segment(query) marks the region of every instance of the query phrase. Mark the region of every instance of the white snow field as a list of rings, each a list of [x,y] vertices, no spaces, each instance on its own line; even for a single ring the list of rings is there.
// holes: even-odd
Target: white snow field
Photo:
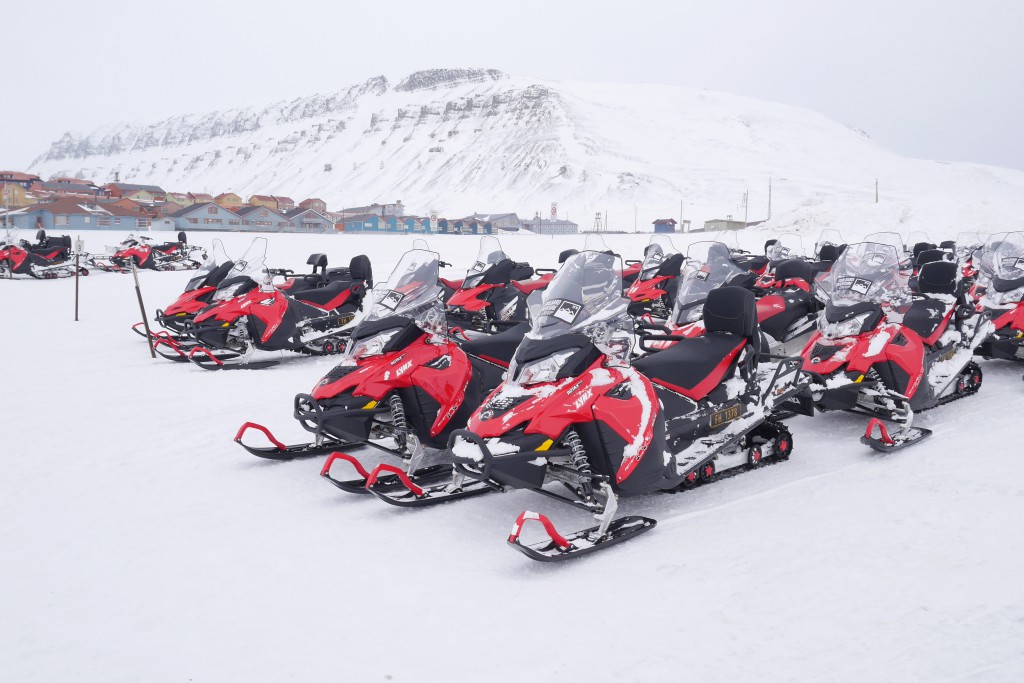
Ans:
[[[816,681],[1024,681],[1024,533],[1024,471],[1019,430],[1024,401],[1023,368],[986,361],[980,394],[918,416],[935,436],[908,450],[882,456],[857,442],[866,419],[839,413],[791,421],[796,446],[791,460],[678,495],[654,495],[623,501],[622,512],[654,516],[660,525],[645,536],[587,558],[551,566],[532,562],[505,546],[511,523],[524,508],[550,514],[562,530],[591,525],[587,515],[526,492],[495,494],[427,509],[405,510],[337,490],[319,478],[320,458],[278,464],[253,458],[231,440],[246,419],[265,424],[287,443],[308,440],[291,415],[293,394],[308,391],[338,358],[305,358],[260,371],[210,372],[149,357],[144,342],[128,329],[139,317],[131,277],[98,273],[82,281],[81,322],[72,322],[74,280],[0,282],[0,356],[4,361],[0,432],[0,681]],[[412,238],[271,235],[268,262],[275,266],[300,266],[310,252],[325,251],[336,265],[367,252],[381,281]],[[582,237],[550,238],[523,236],[501,240],[510,256],[550,267],[560,249],[582,245]],[[149,312],[174,300],[190,274],[143,272],[140,277]],[[477,238],[429,238],[457,277],[476,253]],[[626,257],[638,258],[647,235],[608,237]],[[115,234],[89,233],[87,249],[115,243]],[[226,236],[228,252],[239,255],[250,237]],[[765,232],[743,236],[751,247],[763,242]]]

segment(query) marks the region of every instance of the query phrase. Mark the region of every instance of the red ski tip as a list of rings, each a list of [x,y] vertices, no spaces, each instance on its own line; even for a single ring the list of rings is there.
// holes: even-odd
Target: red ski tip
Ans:
[[[159,333],[153,336],[153,341],[152,346],[155,351],[160,345],[165,345],[170,347],[180,355],[183,356],[185,355],[180,346],[174,339],[169,336],[164,336]]]
[[[880,433],[879,440],[883,443],[889,445],[895,444],[895,442],[889,433],[884,423],[878,418],[872,418],[869,422],[865,434],[865,438],[871,439],[874,428],[877,426]]]
[[[424,492],[422,488],[413,483],[407,474],[400,468],[393,465],[381,463],[369,475],[367,478],[366,488],[370,490],[382,473],[389,472],[395,474],[406,488],[412,492],[415,496],[422,496]]]
[[[350,463],[361,477],[368,480],[368,486],[370,475],[366,469],[361,465],[360,461],[353,456],[345,453],[337,452],[333,452],[327,458],[321,472],[321,476],[327,477],[334,462],[338,460],[343,460]]]
[[[557,531],[554,525],[549,518],[542,514],[529,511],[524,511],[518,517],[515,522],[511,533],[508,540],[509,543],[516,543],[521,533],[526,521],[533,520],[540,522],[547,534],[555,544],[564,549],[568,549],[571,544],[562,536]]]
[[[268,428],[256,423],[250,422],[245,422],[238,430],[234,439],[236,443],[241,443],[242,437],[247,430],[252,429],[262,432],[267,437],[269,441],[282,451],[287,450],[287,446],[275,438]]]
[[[218,366],[222,366],[225,364],[213,354],[209,349],[200,346],[194,348],[189,352],[188,356],[191,360],[198,352],[204,354]]]

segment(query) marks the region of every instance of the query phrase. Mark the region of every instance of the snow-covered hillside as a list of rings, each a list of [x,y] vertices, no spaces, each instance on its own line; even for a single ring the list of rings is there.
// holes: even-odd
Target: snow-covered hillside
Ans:
[[[586,514],[525,491],[472,499],[428,509],[402,510],[336,490],[319,477],[321,458],[285,463],[258,461],[231,441],[246,419],[266,424],[290,444],[309,438],[291,416],[293,395],[310,390],[338,359],[302,357],[268,370],[217,373],[149,358],[144,342],[128,329],[139,315],[131,277],[99,273],[82,280],[81,322],[72,322],[73,280],[0,281],[3,374],[0,502],[0,681],[379,681],[383,682],[530,681],[862,682],[866,681],[1016,683],[1024,679],[1024,537],[1016,526],[1024,514],[1024,466],[1017,431],[1024,398],[1020,367],[984,361],[985,382],[977,396],[920,414],[915,422],[936,432],[914,448],[882,456],[857,442],[866,419],[841,413],[792,420],[795,448],[791,460],[677,495],[651,495],[622,501],[622,512],[654,516],[660,523],[651,533],[592,557],[553,566],[535,564],[505,546],[512,520],[524,509],[538,510],[571,529],[590,523]],[[299,269],[309,252],[326,252],[335,265],[365,251],[381,280],[413,241],[408,237],[271,235],[267,262]],[[582,238],[521,236],[501,240],[507,254],[552,267],[560,250],[581,245]],[[146,272],[139,274],[149,309],[166,305],[180,293],[190,274]],[[478,239],[434,236],[430,241],[457,274],[473,262]],[[617,235],[607,241],[629,258],[641,254],[646,236]],[[124,235],[88,232],[85,247],[96,252]],[[251,235],[224,236],[229,253],[240,254]],[[762,235],[748,233],[745,246],[756,249]],[[209,246],[210,235],[192,235],[192,242]]]
[[[323,197],[333,207],[402,200],[412,213],[457,216],[475,212],[515,211],[526,218],[558,201],[560,213],[589,228],[597,212],[607,212],[607,224],[616,229],[647,229],[653,217],[683,217],[699,227],[706,218],[743,217],[742,194],[750,190],[749,220],[767,218],[769,178],[773,185],[773,228],[813,221],[815,231],[849,214],[874,216],[874,182],[879,178],[883,217],[897,229],[994,229],[1024,213],[1024,173],[991,167],[906,159],[879,147],[864,133],[807,110],[723,93],[666,86],[544,81],[479,68],[420,71],[393,82],[382,76],[328,94],[223,112],[169,117],[154,123],[114,124],[88,134],[66,134],[35,162],[31,170],[42,175],[78,175],[96,180],[157,183],[172,191],[264,193]]]

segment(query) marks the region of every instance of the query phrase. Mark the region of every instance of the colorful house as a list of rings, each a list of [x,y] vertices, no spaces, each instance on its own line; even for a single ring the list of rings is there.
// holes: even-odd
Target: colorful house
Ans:
[[[292,224],[297,232],[328,232],[334,229],[334,221],[324,213],[308,208],[296,208],[283,214]]]
[[[173,220],[176,228],[180,230],[206,230],[237,231],[243,228],[242,219],[230,210],[212,202],[206,202],[185,207],[175,213],[169,214],[166,218]]]
[[[296,208],[294,200],[289,197],[279,196],[273,196],[276,203],[276,210],[280,213],[284,213],[292,210]]]
[[[26,189],[30,188],[33,183],[37,182],[41,182],[41,178],[35,175],[16,171],[0,171],[0,184],[13,184],[21,186]]]
[[[37,203],[37,197],[25,186],[11,182],[4,182],[0,181],[0,206],[5,206],[9,208],[19,208],[33,205]]]
[[[10,221],[19,228],[30,230],[64,231],[117,229],[128,230],[150,229],[151,221],[150,217],[136,215],[129,211],[113,204],[101,204],[93,200],[71,197],[62,197],[49,202],[37,204],[14,211],[9,214]]]
[[[241,196],[234,193],[229,192],[227,193],[221,193],[214,198],[215,203],[225,208],[234,209],[243,206],[244,202]]]
[[[676,232],[677,220],[670,218],[668,219],[656,219],[653,223],[655,233],[672,233]]]
[[[107,196],[119,199],[123,197],[128,197],[141,202],[162,202],[167,200],[167,193],[160,187],[153,185],[145,185],[115,182],[113,183],[108,183],[102,187],[103,194]]]
[[[252,206],[261,206],[275,210],[277,209],[277,201],[272,195],[251,195],[248,199],[247,203]]]
[[[172,202],[179,205],[181,207],[189,206],[194,203],[187,193],[169,192],[171,193],[167,193],[167,202]]]
[[[294,230],[294,224],[284,215],[271,208],[262,205],[256,206],[243,206],[235,212],[236,216],[241,218],[243,229],[248,230],[274,232],[290,231]]]
[[[327,213],[327,207],[326,202],[318,198],[308,198],[299,203],[299,208],[310,209],[325,214]]]
[[[400,218],[399,221],[406,233],[411,233],[428,234],[432,232],[430,218],[426,217],[405,216]]]
[[[204,193],[195,193],[189,192],[187,195],[192,204],[207,203],[214,203],[214,198],[210,194]]]

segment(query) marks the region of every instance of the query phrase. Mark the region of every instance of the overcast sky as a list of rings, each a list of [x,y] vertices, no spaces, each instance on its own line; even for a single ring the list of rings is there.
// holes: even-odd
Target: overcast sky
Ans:
[[[177,2],[50,0],[44,3],[6,2],[0,31],[7,68],[0,117],[0,168],[23,168],[67,130],[88,130],[110,121],[160,118],[171,114],[210,110],[335,90],[378,74],[399,77],[414,70],[443,66],[478,66],[549,79],[663,83],[713,89],[807,107],[864,130],[884,146],[905,155],[1024,168],[1024,0],[840,1],[634,1],[519,0],[512,2],[434,0],[361,2],[292,0],[181,0]]]

